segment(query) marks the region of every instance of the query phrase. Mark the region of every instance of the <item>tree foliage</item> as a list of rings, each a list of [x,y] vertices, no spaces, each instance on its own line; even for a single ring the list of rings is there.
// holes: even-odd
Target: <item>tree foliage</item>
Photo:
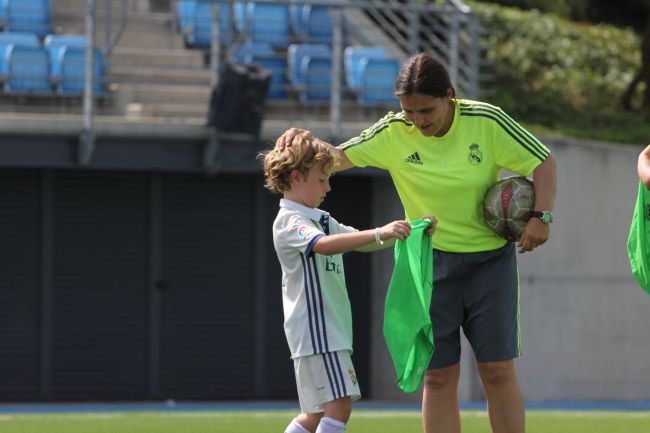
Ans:
[[[526,11],[478,2],[469,2],[480,21],[486,35],[483,44],[492,63],[494,80],[485,84],[489,93],[482,99],[500,106],[514,117],[530,125],[538,125],[545,129],[571,135],[618,142],[644,143],[650,135],[645,113],[625,113],[620,106],[621,96],[635,75],[640,64],[640,37],[632,30],[601,24],[577,23],[535,10]],[[643,99],[642,91],[634,90],[630,99],[637,104]]]
[[[628,26],[640,31],[644,30],[647,0],[489,0],[480,3],[490,3],[527,10],[535,9],[544,13],[550,13],[577,22],[588,22],[596,24],[612,24],[618,26]]]

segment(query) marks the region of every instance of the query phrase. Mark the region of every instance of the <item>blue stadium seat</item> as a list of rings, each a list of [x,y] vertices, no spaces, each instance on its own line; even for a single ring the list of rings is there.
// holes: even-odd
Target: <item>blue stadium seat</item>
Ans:
[[[310,56],[304,56],[301,63],[301,73],[304,78],[305,88],[300,94],[300,102],[307,103],[314,101],[329,101],[331,97],[332,69],[332,64],[331,59],[319,58],[313,58]]]
[[[51,5],[50,0],[3,0],[6,2],[7,22],[6,29],[13,32],[29,32],[37,34],[40,37],[44,36],[50,32],[51,22]]]
[[[246,56],[251,55],[266,57],[274,57],[274,51],[273,47],[270,42],[259,42],[245,41],[237,50],[233,56],[236,63],[244,63]]]
[[[365,58],[384,59],[390,58],[384,48],[380,47],[354,46],[349,46],[344,49],[344,68],[347,87],[356,92],[360,90],[361,86],[361,79],[360,68],[361,60]]]
[[[49,79],[49,65],[47,52],[42,47],[32,47],[11,45],[6,50],[5,55],[5,59],[7,70],[7,78],[4,83],[4,91],[8,93],[23,94],[42,94],[51,92],[51,83]]]
[[[47,35],[44,39],[44,46],[49,55],[50,63],[50,77],[55,84],[60,79],[61,71],[61,59],[60,52],[67,47],[78,47],[86,49],[86,37],[83,35],[69,35],[71,34],[53,35]]]
[[[397,101],[393,94],[395,81],[400,69],[400,65],[398,61],[393,59],[385,59],[365,58],[360,61],[361,89],[357,96],[357,100],[359,104],[366,106],[388,104],[392,104],[396,105]]]
[[[233,3],[234,16],[234,20],[235,30],[238,32],[242,32],[246,29],[248,25],[247,18],[247,10],[248,2],[237,1]]]
[[[10,45],[27,46],[40,46],[40,43],[36,34],[31,33],[5,32],[0,32],[0,53],[3,57],[5,48]]]
[[[86,48],[78,46],[65,46],[59,51],[57,60],[60,66],[60,75],[56,84],[56,92],[61,95],[68,96],[78,96],[83,93],[85,85],[85,70]],[[95,48],[94,52],[93,87],[95,92],[99,93],[103,93],[105,89],[105,68],[103,55],[99,49]]]
[[[5,60],[6,52],[9,47],[16,46],[38,47],[40,45],[37,36],[31,33],[20,33],[0,32],[0,83],[3,82],[7,79],[8,71],[8,66]]]
[[[329,13],[330,8],[323,6],[304,5],[302,9],[302,17],[300,26],[303,30],[303,34],[302,37],[305,42],[317,44],[332,44],[333,28],[333,23]]]
[[[7,24],[8,18],[8,1],[6,0],[0,0],[0,28],[4,28]]]
[[[302,19],[303,15],[304,4],[297,3],[290,5],[290,18],[293,31],[295,34],[302,37],[305,33],[305,29],[304,24]]]
[[[274,47],[285,49],[289,45],[291,37],[291,26],[290,21],[289,6],[285,4],[266,4],[249,2],[247,6],[247,16],[249,35],[249,39],[253,41],[269,41]]]
[[[262,55],[250,54],[244,57],[244,63],[255,63],[271,71],[271,82],[268,97],[271,99],[287,99],[287,81],[286,77],[287,65],[286,57],[277,55]]]
[[[230,15],[231,11],[229,2],[211,2],[207,0],[180,0],[177,4],[177,12],[179,19],[179,24],[187,46],[192,47],[207,47],[211,45],[212,35],[213,13],[213,4],[217,3],[219,7],[220,19],[220,41],[223,45],[230,43],[232,30]]]
[[[312,58],[322,58],[329,59],[331,56],[331,51],[329,46],[324,44],[292,44],[288,47],[287,54],[288,70],[289,82],[297,89],[304,86],[304,79],[301,73],[301,68],[302,60],[305,56],[309,56]]]
[[[193,25],[193,21],[197,0],[176,0],[176,14],[178,21],[178,25],[180,30],[183,35],[189,32]]]

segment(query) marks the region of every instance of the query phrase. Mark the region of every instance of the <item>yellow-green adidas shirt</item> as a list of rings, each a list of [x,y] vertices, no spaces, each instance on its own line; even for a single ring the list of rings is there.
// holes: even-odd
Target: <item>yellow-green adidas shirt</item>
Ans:
[[[476,252],[496,249],[504,245],[506,241],[491,231],[484,221],[483,206],[486,191],[499,179],[502,168],[527,177],[549,154],[548,148],[513,120],[499,108],[485,103],[460,99],[456,101],[454,120],[449,130],[443,137],[426,137],[400,113],[389,113],[374,125],[340,146],[353,164],[358,167],[373,166],[389,171],[403,205],[408,220],[415,220],[429,214],[439,219],[432,241],[433,248],[450,252]]]

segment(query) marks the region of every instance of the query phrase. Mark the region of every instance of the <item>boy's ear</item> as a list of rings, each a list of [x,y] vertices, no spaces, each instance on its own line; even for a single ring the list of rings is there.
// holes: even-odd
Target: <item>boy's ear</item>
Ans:
[[[293,183],[300,183],[298,182],[302,181],[302,175],[299,170],[294,169],[294,170],[291,171],[290,176],[290,182]]]

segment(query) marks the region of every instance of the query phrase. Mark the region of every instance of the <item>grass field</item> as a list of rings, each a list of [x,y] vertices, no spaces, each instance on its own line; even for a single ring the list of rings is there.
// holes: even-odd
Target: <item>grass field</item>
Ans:
[[[5,433],[282,433],[288,422],[296,413],[288,411],[265,410],[228,412],[217,411],[195,412],[137,412],[45,414],[0,414],[0,432]],[[596,411],[540,411],[527,412],[527,433],[650,433],[650,412]],[[421,433],[419,413],[415,411],[354,410],[345,433]],[[462,433],[490,433],[485,411],[462,411]]]

